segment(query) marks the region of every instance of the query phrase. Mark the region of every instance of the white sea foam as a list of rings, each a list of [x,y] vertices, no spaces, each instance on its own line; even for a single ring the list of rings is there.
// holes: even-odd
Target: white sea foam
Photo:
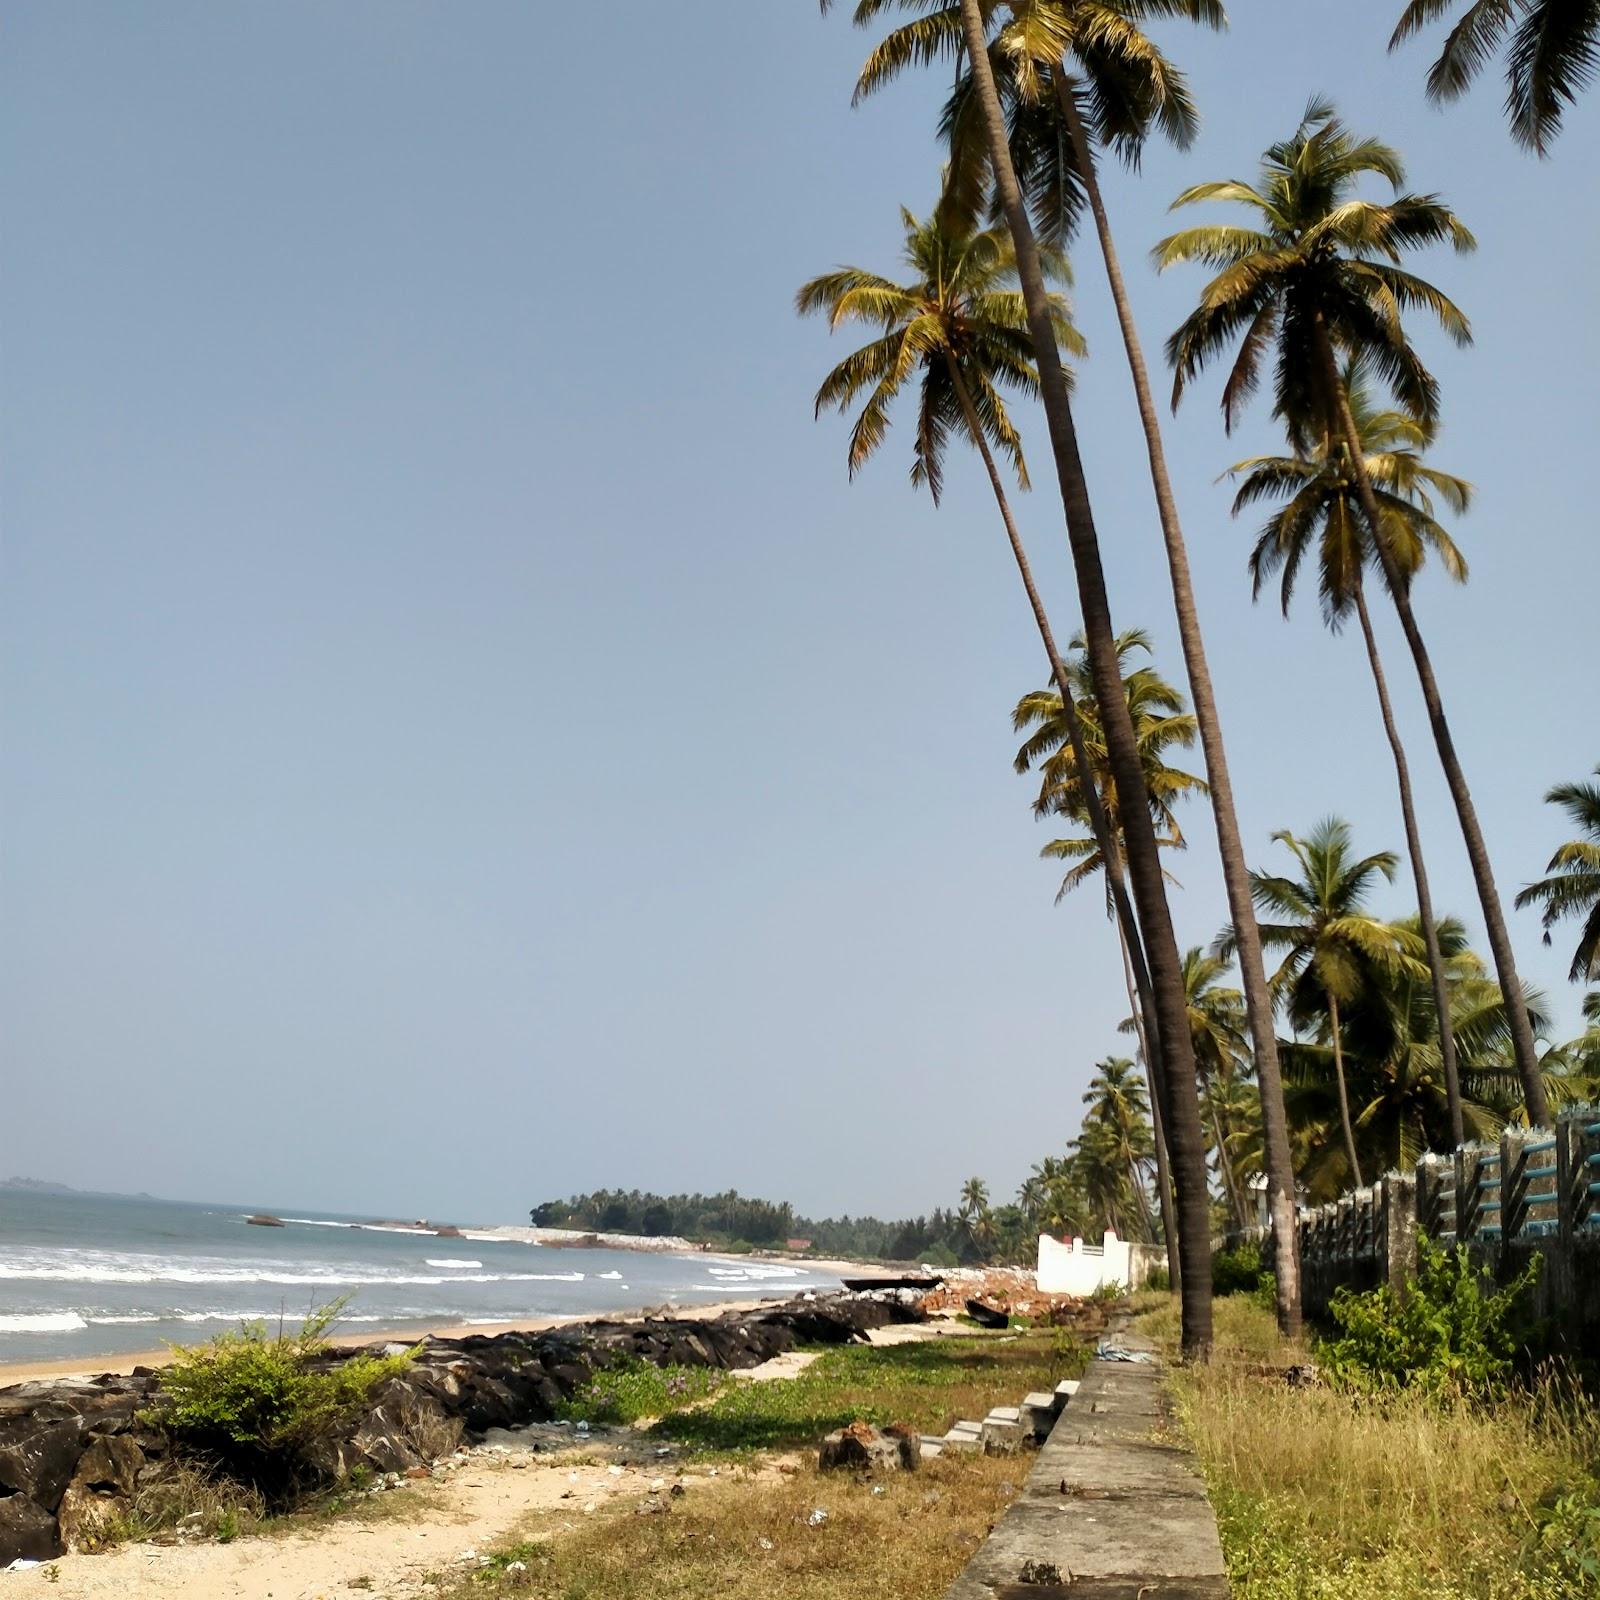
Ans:
[[[38,1333],[55,1332],[71,1332],[84,1329],[87,1325],[81,1316],[71,1311],[28,1314],[0,1315],[0,1332]]]
[[[480,1260],[459,1260],[426,1258],[426,1264],[433,1267],[456,1269],[481,1269],[483,1264]]]
[[[437,1286],[447,1283],[582,1282],[584,1273],[488,1273],[454,1269],[449,1276],[397,1272],[378,1265],[366,1270],[346,1264],[312,1263],[299,1270],[286,1270],[276,1262],[188,1265],[157,1257],[101,1255],[87,1251],[79,1255],[55,1256],[42,1260],[0,1259],[0,1280],[102,1284],[270,1285],[290,1287],[341,1288],[396,1286]]]
[[[597,1278],[605,1280],[620,1280],[622,1274],[618,1271],[610,1271],[597,1274]]]

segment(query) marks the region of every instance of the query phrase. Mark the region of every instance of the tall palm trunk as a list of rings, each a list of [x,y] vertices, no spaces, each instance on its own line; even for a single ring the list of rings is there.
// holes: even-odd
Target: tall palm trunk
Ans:
[[[1355,601],[1380,706],[1381,718],[1394,760],[1407,841],[1438,1022],[1440,1048],[1453,1144],[1459,1146],[1466,1142],[1448,985],[1417,822],[1407,756],[1395,720],[1359,568],[1355,580]]]
[[[1150,1008],[1149,983],[1136,922],[1123,879],[1120,853],[1091,768],[1068,672],[1060,653],[1013,515],[1000,471],[990,449],[968,387],[955,359],[947,356],[947,367],[970,435],[985,466],[1027,597],[1061,697],[1070,746],[1080,775],[1092,834],[1101,855],[1125,968],[1132,989],[1136,1020]],[[1140,1036],[1150,1097],[1162,1198],[1162,1216],[1168,1235],[1169,1273],[1175,1286],[1180,1278],[1172,1269],[1177,1260],[1160,1100],[1155,1079],[1159,1072],[1141,1021]],[[1136,974],[1144,972],[1142,987]]]
[[[1359,1160],[1356,1149],[1349,1109],[1347,1088],[1344,1070],[1340,1018],[1337,1000],[1329,990],[1328,999],[1337,1096],[1345,1147],[1355,1187],[1361,1187],[1363,1182]]]
[[[1176,1291],[1181,1285],[1181,1261],[1179,1255],[1169,1161],[1165,1135],[1165,1118],[1160,1104],[1164,1088],[1150,1052],[1149,1032],[1136,986],[1127,942],[1119,923],[1118,928],[1125,978],[1140,1055],[1143,1062],[1151,1111],[1153,1140],[1157,1172],[1157,1186],[1170,1286]]]
[[[1548,1126],[1549,1115],[1532,1029],[1489,856],[1467,781],[1454,745],[1431,660],[1415,618],[1406,581],[1382,531],[1381,516],[1349,402],[1326,325],[1319,312],[1313,330],[1330,408],[1349,452],[1360,499],[1400,622],[1415,664],[1430,725],[1457,813],[1472,870],[1505,1008],[1529,1121],[1532,1126]]]
[[[1219,714],[1202,635],[1185,543],[1166,462],[1158,416],[1131,306],[1098,180],[1094,158],[1075,94],[1063,70],[1057,68],[1053,80],[1095,224],[1136,395],[1166,554],[1179,632],[1207,773],[1214,821],[1256,1064],[1264,1137],[1264,1149],[1275,1244],[1276,1308],[1279,1331],[1287,1339],[1299,1338],[1301,1311],[1294,1182],[1274,1018]]]
[[[1182,1346],[1190,1359],[1207,1359],[1212,1341],[1208,1196],[1205,1154],[1182,974],[1139,754],[1123,688],[1094,520],[1035,240],[1010,155],[1004,118],[987,53],[980,0],[959,0],[964,37],[996,186],[1016,251],[1019,281],[1027,310],[1075,570],[1092,682],[1101,708],[1111,774],[1118,792],[1130,879],[1151,980],[1167,1093],[1169,1145],[1176,1188],[1182,1270]]]

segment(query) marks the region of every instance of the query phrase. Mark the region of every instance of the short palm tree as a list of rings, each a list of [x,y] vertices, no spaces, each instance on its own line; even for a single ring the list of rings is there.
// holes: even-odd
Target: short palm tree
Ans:
[[[1196,736],[1194,720],[1183,709],[1182,696],[1147,664],[1123,672],[1124,690],[1140,751],[1148,801],[1164,845],[1184,847],[1174,808],[1183,795],[1205,792],[1204,780],[1166,763],[1168,750],[1192,747]],[[1076,751],[1070,742],[1059,691],[1042,690],[1023,697],[1013,712],[1013,730],[1034,729],[1013,762],[1019,774],[1038,767],[1042,776],[1035,814],[1061,815],[1086,824],[1089,814]],[[1151,1097],[1158,1190],[1169,1259],[1169,1272],[1177,1282],[1179,1270],[1159,1062],[1151,1047],[1155,1036],[1134,967],[1133,952],[1118,923],[1124,970]],[[1117,793],[1106,752],[1104,729],[1080,637],[1071,641],[1068,670],[1072,677],[1083,748],[1115,851],[1120,851],[1124,832]],[[1105,854],[1094,834],[1050,841],[1040,851],[1045,858],[1072,861],[1058,894],[1058,899],[1104,870]],[[1120,666],[1136,651],[1150,651],[1149,636],[1139,629],[1118,635],[1117,650]]]
[[[1150,653],[1150,636],[1140,628],[1118,634],[1116,646],[1126,699],[1140,753],[1150,811],[1164,845],[1172,849],[1185,847],[1176,808],[1183,799],[1208,792],[1204,779],[1167,763],[1168,752],[1193,748],[1197,732],[1194,716],[1185,709],[1181,693],[1151,665],[1129,665],[1136,652]],[[1015,732],[1031,731],[1013,761],[1018,774],[1038,769],[1041,781],[1035,804],[1036,816],[1060,815],[1082,822],[1087,816],[1084,781],[1066,732],[1059,690],[1044,689],[1025,695],[1011,713]],[[1070,641],[1068,662],[1093,783],[1101,795],[1114,840],[1121,837],[1120,803],[1107,759],[1104,733],[1080,635]],[[1103,869],[1097,841],[1078,839],[1045,846],[1044,855],[1080,861],[1062,884],[1063,894]]]
[[[1210,1124],[1220,1182],[1236,1226],[1246,1225],[1246,1205],[1232,1162],[1223,1110],[1234,1098],[1231,1087],[1244,1081],[1249,1061],[1248,1023],[1242,991],[1223,983],[1229,963],[1218,955],[1193,946],[1184,956],[1185,985],[1189,1003],[1190,1028],[1200,1080],[1201,1102]]]
[[[1505,44],[1506,113],[1515,139],[1543,156],[1560,129],[1566,106],[1592,81],[1600,64],[1600,0],[1469,0],[1427,75],[1428,98],[1441,103],[1460,97],[1499,48]],[[1428,24],[1455,11],[1459,0],[1409,0],[1389,42],[1391,51]]]
[[[1133,1061],[1110,1056],[1099,1063],[1082,1100],[1087,1108],[1077,1146],[1089,1197],[1103,1211],[1106,1223],[1122,1237],[1152,1237],[1142,1169],[1152,1154],[1148,1104]]]
[[[1198,116],[1183,75],[1144,30],[1151,21],[1181,19],[1218,30],[1227,24],[1221,0],[1012,0],[1004,7],[982,0],[898,0],[901,7],[927,13],[890,33],[870,55],[857,82],[858,100],[909,67],[966,50],[968,65],[946,107],[942,128],[951,148],[946,197],[959,208],[975,209],[992,178],[994,209],[1006,213],[1015,238],[1029,231],[1029,206],[1045,240],[1070,238],[1085,199],[1092,215],[1132,379],[1170,578],[1181,645],[1213,799],[1212,812],[1230,910],[1240,943],[1240,966],[1258,1065],[1269,1160],[1274,1225],[1282,1245],[1277,1283],[1280,1332],[1297,1338],[1300,1318],[1293,1180],[1272,1013],[1249,889],[1247,864],[1189,562],[1146,362],[1098,176],[1097,153],[1109,148],[1135,167],[1152,131],[1186,149],[1198,130]],[[890,7],[891,0],[858,0],[854,20],[863,25]],[[1139,840],[1142,865],[1154,882],[1157,842]]]
[[[1352,612],[1357,616],[1397,777],[1403,822],[1433,989],[1454,1145],[1466,1140],[1444,967],[1416,813],[1409,759],[1397,725],[1365,591],[1365,570],[1376,559],[1343,437],[1326,434],[1305,453],[1251,458],[1228,469],[1242,480],[1233,513],[1260,501],[1278,502],[1258,537],[1249,563],[1257,598],[1267,579],[1281,572],[1281,604],[1287,617],[1295,583],[1309,555],[1316,566],[1324,620],[1336,632]],[[1464,582],[1467,563],[1434,515],[1433,494],[1458,512],[1467,509],[1472,487],[1464,480],[1428,466],[1420,454],[1431,438],[1430,429],[1399,410],[1378,410],[1359,364],[1351,361],[1342,372],[1368,472],[1385,521],[1385,537],[1409,584],[1431,550],[1449,575]]]
[[[1343,1139],[1352,1179],[1358,1187],[1363,1181],[1350,1110],[1344,1064],[1341,1013],[1371,988],[1375,975],[1428,975],[1420,958],[1421,942],[1371,914],[1365,905],[1376,880],[1393,880],[1399,859],[1390,851],[1355,859],[1349,825],[1336,817],[1321,821],[1303,841],[1285,829],[1272,836],[1289,850],[1300,870],[1299,878],[1259,872],[1251,874],[1256,902],[1263,913],[1262,934],[1266,948],[1284,952],[1273,982],[1293,1023],[1299,1028],[1326,1014]]]
[[[1425,1150],[1446,1144],[1450,1131],[1432,986],[1402,964],[1373,970],[1360,996],[1341,1011],[1341,1046],[1357,1143],[1365,1167],[1408,1169]],[[1460,1053],[1464,1118],[1470,1139],[1494,1139],[1518,1102],[1518,1078],[1509,1056],[1509,1026],[1503,997],[1466,941],[1461,922],[1447,916],[1439,921],[1439,934],[1449,977],[1449,1004]],[[1331,1133],[1338,1121],[1331,1030],[1324,1015],[1312,1035],[1285,1044],[1296,1121],[1307,1130],[1301,1173],[1309,1196],[1331,1199],[1347,1176],[1346,1157],[1337,1140],[1317,1135]],[[1541,1059],[1548,1094],[1556,1096],[1564,1087],[1561,1055],[1547,1051]],[[1540,995],[1525,992],[1523,1003],[1537,1032],[1546,1031],[1549,1021]],[[1402,941],[1415,941],[1420,934],[1416,918],[1393,925]]]
[[[1568,918],[1581,918],[1582,927],[1568,975],[1573,982],[1592,982],[1600,977],[1600,784],[1584,782],[1557,785],[1546,793],[1546,802],[1563,807],[1582,837],[1563,843],[1549,860],[1546,877],[1525,887],[1516,898],[1517,906],[1542,905],[1546,944],[1551,943],[1554,925]],[[1600,779],[1600,765],[1594,771]]]
[[[962,1188],[958,1212],[958,1218],[976,1247],[985,1254],[993,1238],[993,1223],[988,1187],[981,1178],[975,1176],[967,1179]]]
[[[1405,172],[1397,152],[1378,141],[1353,136],[1326,102],[1313,102],[1292,137],[1267,149],[1257,185],[1235,180],[1202,184],[1179,194],[1174,207],[1209,199],[1241,203],[1253,211],[1255,226],[1222,225],[1189,229],[1159,242],[1154,255],[1161,268],[1193,260],[1219,269],[1166,347],[1175,373],[1173,402],[1202,368],[1237,344],[1221,403],[1228,426],[1259,382],[1269,351],[1273,354],[1275,404],[1298,451],[1325,437],[1342,438],[1377,556],[1416,668],[1436,746],[1463,833],[1498,977],[1508,1003],[1529,1118],[1543,1124],[1547,1111],[1533,1033],[1514,1000],[1522,991],[1502,904],[1469,786],[1457,754],[1429,653],[1417,622],[1405,572],[1391,543],[1343,379],[1342,358],[1361,357],[1408,414],[1430,429],[1438,419],[1438,385],[1406,337],[1403,312],[1426,310],[1460,343],[1471,340],[1466,317],[1440,290],[1397,265],[1405,251],[1439,241],[1470,250],[1475,241],[1456,215],[1435,197],[1401,192]],[[1396,194],[1383,204],[1358,198],[1355,187],[1365,174],[1388,181]]]

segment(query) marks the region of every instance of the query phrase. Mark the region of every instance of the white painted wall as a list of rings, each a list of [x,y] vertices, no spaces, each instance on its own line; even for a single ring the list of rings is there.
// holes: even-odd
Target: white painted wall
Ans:
[[[1080,1237],[1068,1244],[1046,1235],[1039,1237],[1037,1279],[1039,1291],[1077,1296],[1088,1296],[1104,1285],[1115,1284],[1130,1288],[1135,1286],[1131,1245],[1108,1230],[1102,1247],[1088,1247]]]

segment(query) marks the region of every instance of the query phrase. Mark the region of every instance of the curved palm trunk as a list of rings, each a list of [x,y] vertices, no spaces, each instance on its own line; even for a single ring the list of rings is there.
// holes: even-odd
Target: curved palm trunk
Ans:
[[[1344,1069],[1338,1003],[1330,991],[1328,996],[1337,1096],[1345,1147],[1355,1187],[1362,1187],[1363,1180],[1351,1122]]]
[[[1181,1287],[1181,1262],[1179,1256],[1168,1153],[1165,1140],[1165,1121],[1161,1108],[1161,1086],[1158,1072],[1153,1068],[1147,1029],[1126,940],[1119,922],[1118,929],[1126,983],[1141,1058],[1143,1062],[1151,1110],[1153,1139],[1157,1172],[1157,1186],[1170,1286],[1175,1290]]]
[[[996,186],[1016,251],[1019,281],[1027,310],[1075,570],[1092,681],[1101,707],[1112,778],[1119,794],[1129,874],[1151,980],[1167,1093],[1169,1145],[1176,1188],[1182,1268],[1182,1346],[1189,1358],[1206,1359],[1212,1343],[1208,1194],[1205,1153],[1181,968],[1137,746],[1121,680],[1096,530],[1033,231],[1012,165],[1003,114],[988,57],[980,0],[959,0],[963,33]]]
[[[1095,223],[1136,395],[1166,554],[1179,632],[1210,788],[1214,821],[1255,1058],[1263,1124],[1265,1161],[1274,1234],[1278,1327],[1285,1339],[1299,1338],[1301,1311],[1294,1182],[1274,1018],[1218,709],[1200,625],[1184,538],[1165,458],[1158,416],[1131,306],[1099,186],[1093,156],[1074,93],[1060,70],[1054,74],[1055,87]]]
[[[1360,500],[1373,534],[1373,541],[1415,665],[1435,743],[1458,816],[1474,878],[1505,1007],[1529,1122],[1534,1126],[1548,1126],[1549,1114],[1533,1033],[1489,856],[1467,781],[1456,752],[1432,663],[1415,617],[1405,579],[1381,531],[1381,516],[1327,327],[1319,313],[1314,324],[1314,336],[1322,367],[1322,376],[1338,430],[1350,454]]]
[[[1123,879],[1121,859],[1090,764],[1065,662],[1061,656],[1012,513],[1002,477],[987,442],[969,390],[955,360],[947,356],[947,366],[969,433],[985,466],[1023,585],[1061,697],[1068,737],[1079,772],[1084,775],[1083,790],[1092,834],[1102,857],[1126,973],[1129,979],[1150,1094],[1164,1224],[1168,1238],[1169,1274],[1175,1287],[1179,1282],[1175,1240],[1159,1084],[1159,1053],[1153,1055],[1142,1017],[1150,1011],[1149,982],[1134,914]]]
[[[1453,1028],[1450,1015],[1449,992],[1415,810],[1407,757],[1396,725],[1376,638],[1358,569],[1355,586],[1355,601],[1379,702],[1384,729],[1394,758],[1408,851],[1410,858],[1438,1023],[1439,1040],[1453,1144],[1459,1146],[1466,1143]]]

